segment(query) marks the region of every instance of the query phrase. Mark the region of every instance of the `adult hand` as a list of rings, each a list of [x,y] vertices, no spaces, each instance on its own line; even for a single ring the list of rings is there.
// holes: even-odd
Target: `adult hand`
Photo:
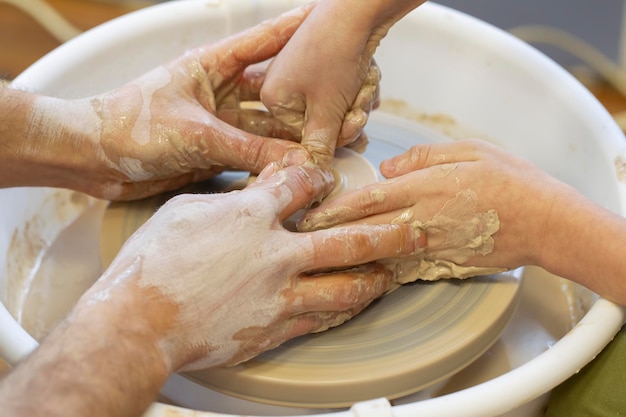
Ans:
[[[427,254],[465,266],[511,268],[539,262],[545,247],[544,236],[551,218],[553,202],[573,190],[544,173],[530,163],[514,156],[489,143],[477,140],[465,140],[416,146],[405,153],[382,163],[379,170],[389,180],[360,189],[309,211],[302,220],[300,226],[302,230],[314,230],[351,222],[375,224],[419,221],[428,238]],[[481,252],[465,250],[468,245],[476,244],[475,250],[483,243],[464,233],[484,233],[488,223],[500,220],[493,236],[493,247]]]
[[[309,12],[312,6],[305,6],[212,45],[192,51],[169,64],[112,93],[91,99],[92,105],[101,116],[104,123],[101,136],[102,155],[114,174],[122,181],[149,182],[140,186],[143,190],[150,183],[160,188],[163,183],[189,181],[194,177],[210,175],[217,169],[228,167],[258,173],[269,163],[283,158],[292,149],[296,150],[300,147],[292,142],[271,139],[266,136],[292,139],[287,131],[264,112],[242,109],[240,105],[241,101],[258,101],[262,78],[254,64],[267,60],[279,52]],[[129,117],[129,122],[122,127],[117,123],[121,117]],[[308,158],[303,151],[296,159]]]
[[[380,73],[372,58],[380,42],[394,23],[425,0],[375,0],[364,3],[360,0],[325,0],[318,4],[285,47],[272,62],[261,91],[262,101],[274,116],[284,122],[294,133],[302,135],[302,143],[322,166],[329,167],[336,147],[351,143],[361,135],[370,111],[378,102]]]
[[[318,194],[328,191],[332,176],[313,166],[292,166],[277,172],[278,164],[272,164],[245,190],[222,194],[178,196],[168,202],[129,239],[104,275],[82,299],[77,309],[93,306],[98,300],[115,298],[116,291],[135,294],[132,316],[144,318],[159,336],[154,342],[163,348],[173,370],[187,370],[236,364],[302,334],[321,331],[346,321],[387,290],[393,278],[392,273],[379,265],[366,264],[376,258],[410,254],[425,245],[424,238],[407,225],[358,226],[306,233],[294,233],[285,229],[281,224],[298,210],[312,203]]]
[[[376,258],[411,254],[425,244],[424,238],[407,225],[359,226],[307,233],[290,232],[282,226],[284,221],[330,188],[331,176],[312,164],[290,166],[279,171],[279,164],[273,162],[259,176],[256,182],[242,191],[209,195],[181,195],[169,201],[129,239],[100,279],[83,295],[67,318],[45,339],[40,347],[0,383],[0,401],[6,414],[14,416],[138,416],[147,408],[173,371],[235,365],[301,334],[323,330],[347,320],[388,289],[393,277],[389,270],[368,262]]]
[[[542,171],[532,164],[484,141],[464,140],[454,142],[415,146],[405,153],[382,163],[380,170],[390,180],[358,190],[309,211],[301,221],[301,230],[312,230],[343,224],[362,223],[419,222],[425,225],[441,216],[447,217],[453,228],[424,228],[428,243],[425,252],[444,256],[464,266],[513,268],[526,265],[538,265],[554,274],[574,281],[610,300],[626,306],[626,286],[624,282],[626,259],[623,254],[626,237],[626,219],[595,203],[573,188]],[[500,228],[493,236],[494,245],[491,252],[455,260],[461,252],[456,244],[460,230],[489,211],[497,212]]]
[[[10,129],[25,131],[24,137],[16,136],[14,143],[3,140],[6,148],[25,159],[38,161],[38,168],[16,161],[14,181],[0,180],[0,185],[46,185],[76,189],[101,198],[120,200],[137,198],[182,186],[188,182],[208,178],[226,167],[259,173],[268,163],[285,159],[285,163],[302,163],[311,157],[297,142],[291,133],[267,113],[240,106],[243,101],[258,101],[263,75],[255,64],[276,56],[314,6],[307,5],[211,45],[193,50],[174,60],[115,90],[90,98],[70,100],[30,95],[31,107],[19,122],[8,121]],[[18,91],[3,89],[9,103],[15,102],[14,107],[23,108]],[[3,116],[9,119],[11,111]]]

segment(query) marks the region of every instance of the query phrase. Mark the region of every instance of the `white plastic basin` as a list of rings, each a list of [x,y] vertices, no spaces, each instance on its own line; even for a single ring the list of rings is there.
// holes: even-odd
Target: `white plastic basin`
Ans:
[[[625,154],[626,144],[619,128],[600,104],[574,78],[536,50],[488,24],[431,2],[421,7],[397,24],[382,44],[376,57],[383,73],[382,90],[383,112],[394,113],[410,124],[426,125],[453,138],[469,134],[480,136],[529,159],[613,211],[626,215],[626,185],[617,178],[615,160]],[[538,278],[542,271],[532,270],[533,286],[546,286],[569,296],[567,311],[551,308],[549,298],[539,305],[540,317],[533,317],[521,310],[504,334],[499,353],[509,360],[508,369],[492,378],[437,396],[432,389],[391,406],[384,400],[357,404],[349,410],[296,410],[274,409],[241,401],[241,408],[232,414],[315,414],[337,416],[535,416],[547,392],[588,363],[612,338],[626,318],[624,309],[554,277]],[[30,309],[37,309],[37,302],[76,297],[99,274],[98,233],[104,203],[72,192],[39,188],[0,190],[0,344],[0,355],[13,365],[38,345],[16,320],[28,300]],[[112,89],[192,47],[231,34],[300,3],[293,0],[182,0],[149,7],[100,26],[59,47],[21,74],[15,81],[39,92],[64,97],[79,97]],[[228,401],[175,375],[163,390],[168,397],[176,396],[184,407],[195,407],[199,397]],[[553,331],[554,341],[513,359],[506,347],[516,341],[541,339],[541,331],[562,320],[572,317],[575,325]],[[65,276],[80,276],[77,282],[39,289],[35,297],[24,297],[24,290],[43,276],[63,269]],[[72,232],[66,228],[81,227],[80,236],[55,246],[63,234]],[[168,407],[157,404],[147,413],[152,416],[165,415]],[[529,288],[525,305],[537,301]],[[191,411],[179,410],[180,415],[192,415]],[[55,313],[61,318],[63,308]]]

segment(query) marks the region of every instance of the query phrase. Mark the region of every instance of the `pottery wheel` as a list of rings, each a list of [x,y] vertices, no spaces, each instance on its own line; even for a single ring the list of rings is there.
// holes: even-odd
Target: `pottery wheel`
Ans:
[[[517,304],[521,275],[520,270],[506,273],[460,280],[445,280],[407,284],[375,302],[349,322],[325,332],[300,337],[235,367],[188,372],[183,375],[203,386],[236,397],[258,402],[293,407],[325,408],[349,406],[355,402],[382,397],[393,399],[422,390],[453,375],[474,361],[496,341],[512,315]],[[415,143],[445,140],[441,135],[416,123],[375,112],[368,125],[370,144],[362,156],[348,150],[340,150],[334,170],[341,193],[372,182],[378,175],[372,166],[407,149]],[[143,223],[168,196],[161,196],[136,202],[112,204],[105,215],[102,237],[102,255],[105,266],[113,258],[127,237]],[[211,191],[241,189],[247,179],[240,173],[226,173],[210,182]]]

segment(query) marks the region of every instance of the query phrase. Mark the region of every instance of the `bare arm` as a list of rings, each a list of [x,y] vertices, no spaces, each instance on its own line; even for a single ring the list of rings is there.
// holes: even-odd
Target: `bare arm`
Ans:
[[[489,253],[461,260],[460,264],[470,266],[514,268],[525,265],[538,265],[555,274],[572,280],[619,304],[626,304],[626,219],[599,206],[568,185],[551,177],[530,163],[487,143],[475,139],[442,144],[418,145],[404,154],[383,162],[380,170],[389,180],[354,192],[310,211],[303,220],[301,226],[303,230],[314,230],[351,222],[371,224],[418,220],[424,223],[431,219],[460,194],[472,196],[477,213],[494,209],[499,218],[499,229],[494,235],[494,248]],[[452,232],[435,228],[424,230],[428,238],[427,253],[444,249],[451,254],[460,249],[450,245]]]
[[[233,365],[251,358],[292,338],[342,324],[388,290],[393,278],[391,271],[368,262],[377,258],[413,253],[425,246],[425,238],[406,225],[386,225],[364,228],[359,226],[309,233],[292,233],[282,227],[282,222],[329,188],[331,176],[313,166],[292,166],[280,171],[273,163],[245,190],[222,194],[178,196],[167,203],[130,238],[102,277],[81,298],[71,314],[36,351],[3,380],[0,386],[0,403],[4,414],[18,417],[87,416],[93,417],[136,416],[145,409],[171,372]],[[309,274],[339,268],[337,272]]]
[[[537,263],[554,274],[570,279],[592,290],[607,299],[626,306],[626,242],[626,219],[596,204],[570,188],[564,188],[561,194],[555,198],[547,217],[543,248],[536,248]]]
[[[0,382],[0,401],[5,416],[139,416],[155,398],[157,392],[168,376],[172,368],[159,345],[159,337],[167,323],[165,312],[168,306],[157,303],[149,297],[144,298],[130,291],[118,290],[104,303],[90,305],[77,309],[45,340],[40,348]],[[164,315],[164,322],[152,322],[149,318]]]
[[[241,101],[259,101],[263,75],[255,65],[275,56],[282,48],[314,6],[307,5],[210,45],[195,49],[121,87],[97,96],[71,100],[51,97],[0,86],[0,187],[17,186],[50,186],[74,189],[102,198],[114,200],[133,199],[180,187],[186,183],[205,179],[226,168],[235,168],[258,173],[272,161],[300,162],[311,158],[284,126],[269,115],[240,107]]]
[[[93,135],[99,127],[94,117],[90,118],[85,108],[78,103],[67,100],[41,96],[34,93],[11,88],[7,86],[0,86],[0,171],[0,187],[21,186],[45,186],[68,187],[76,182],[75,178],[85,171],[87,166],[94,164],[93,152],[86,152],[85,140]]]
[[[364,2],[360,0],[322,0],[301,26],[288,44],[273,61],[261,93],[263,102],[277,118],[302,131],[302,143],[322,165],[329,165],[335,148],[355,140],[366,123],[368,114],[378,99],[378,71],[372,68],[374,53],[392,25],[426,0],[377,0]]]

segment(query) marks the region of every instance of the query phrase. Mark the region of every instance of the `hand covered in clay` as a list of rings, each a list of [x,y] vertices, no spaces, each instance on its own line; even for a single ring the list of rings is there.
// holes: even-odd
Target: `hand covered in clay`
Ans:
[[[318,4],[285,47],[272,62],[261,91],[262,101],[272,114],[291,128],[292,133],[302,135],[302,143],[322,166],[330,166],[335,147],[349,144],[360,137],[365,140],[363,130],[370,112],[378,103],[380,72],[373,59],[374,52],[390,27],[410,10],[425,0],[375,0],[364,3],[360,0],[325,0]]]
[[[120,298],[125,294],[134,294],[131,311],[137,323],[142,317],[157,334],[155,342],[162,347],[173,370],[186,370],[237,364],[297,336],[339,325],[353,316],[388,289],[393,274],[379,265],[367,263],[376,258],[410,254],[425,244],[424,238],[407,225],[358,226],[305,233],[290,232],[281,225],[287,218],[314,201],[315,196],[328,190],[332,177],[312,165],[292,166],[279,171],[276,164],[271,164],[254,183],[243,190],[223,194],[178,196],[168,202],[129,239],[101,279],[82,298],[76,311],[98,305],[99,300]]]
[[[189,182],[208,178],[226,167],[259,173],[269,162],[302,163],[311,157],[294,139],[298,139],[268,113],[242,106],[242,102],[260,100],[260,91],[264,75],[257,64],[275,56],[283,47],[314,5],[307,5],[211,45],[189,51],[182,56],[113,91],[85,99],[67,100],[34,95],[32,108],[25,118],[26,136],[16,146],[20,154],[33,154],[32,158],[51,165],[35,170],[42,177],[28,182],[28,170],[15,175],[17,184],[6,185],[49,185],[75,189],[101,198],[118,200],[133,199],[180,187]],[[10,99],[18,92],[4,89]],[[16,164],[16,170],[24,164]]]
[[[301,230],[317,230],[348,223],[411,223],[427,235],[428,245],[423,256],[434,262],[433,267],[441,266],[438,261],[444,261],[455,275],[468,276],[490,271],[482,269],[476,271],[473,267],[501,268],[508,269],[538,262],[543,235],[551,213],[552,203],[560,193],[570,193],[571,189],[541,171],[528,162],[513,156],[491,144],[477,140],[458,141],[415,146],[405,153],[382,163],[380,169],[382,174],[389,179],[343,196],[308,212],[299,225]],[[466,270],[455,266],[471,267]]]

